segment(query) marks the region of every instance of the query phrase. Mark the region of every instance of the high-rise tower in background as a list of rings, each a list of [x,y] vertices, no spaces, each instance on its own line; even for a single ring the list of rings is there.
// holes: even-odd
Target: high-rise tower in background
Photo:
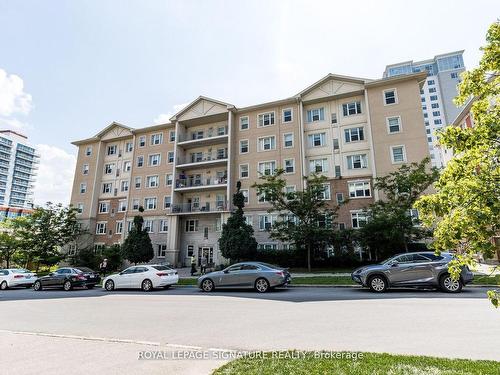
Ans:
[[[0,221],[7,217],[13,217],[25,215],[31,213],[33,205],[33,197],[34,180],[38,167],[39,157],[34,147],[30,146],[25,136],[10,130],[0,130]]]
[[[421,99],[430,154],[433,166],[442,167],[444,163],[442,154],[440,150],[436,145],[436,131],[447,125],[452,123],[460,112],[461,109],[454,104],[453,100],[457,95],[457,86],[460,81],[460,75],[465,69],[462,50],[454,52],[438,55],[431,59],[417,62],[410,61],[387,65],[384,73],[384,77],[389,77],[423,71],[426,71],[428,75],[427,79],[421,90]]]

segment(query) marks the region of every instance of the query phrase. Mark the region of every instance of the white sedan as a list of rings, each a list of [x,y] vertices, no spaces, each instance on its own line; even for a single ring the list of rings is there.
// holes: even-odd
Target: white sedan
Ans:
[[[167,289],[172,285],[178,283],[179,276],[177,271],[165,265],[136,265],[130,267],[119,273],[108,276],[103,280],[103,286],[105,290],[110,291],[120,288],[139,288],[145,291],[151,291],[152,289],[162,287]]]
[[[0,290],[4,290],[11,287],[31,287],[36,279],[36,274],[29,271],[25,269],[0,269]]]

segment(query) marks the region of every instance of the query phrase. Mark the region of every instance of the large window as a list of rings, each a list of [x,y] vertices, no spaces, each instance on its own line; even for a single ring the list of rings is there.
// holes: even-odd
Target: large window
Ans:
[[[344,130],[345,142],[348,143],[358,141],[363,141],[364,139],[364,128],[362,127],[356,127],[347,129]]]
[[[283,147],[285,148],[289,148],[293,147],[294,140],[293,133],[285,133],[283,136]]]
[[[165,258],[167,249],[167,245],[165,244],[158,244],[157,255],[158,258]]]
[[[360,228],[364,226],[367,222],[367,214],[364,212],[351,212],[351,216],[352,226],[354,228]]]
[[[275,173],[276,167],[276,162],[274,161],[269,161],[267,162],[260,162],[258,165],[258,170],[261,174],[266,175],[270,175]]]
[[[324,158],[326,159],[313,159],[309,161],[309,167],[310,173],[324,173],[328,172],[328,159]]]
[[[240,178],[248,178],[249,176],[249,164],[242,164],[239,166]]]
[[[270,112],[266,113],[260,114],[258,116],[258,120],[259,126],[267,126],[274,125],[275,123],[275,116],[274,112]]]
[[[396,104],[397,102],[397,96],[396,89],[391,89],[387,90],[384,90],[383,94],[384,96],[384,104],[387,105]]]
[[[186,220],[185,227],[185,231],[188,232],[194,232],[198,231],[199,221],[197,220]]]
[[[323,184],[324,189],[320,194],[320,199],[325,200],[330,200],[331,198],[330,184],[328,183],[324,183],[326,184]]]
[[[370,182],[368,181],[359,181],[355,182],[349,182],[348,184],[349,196],[350,198],[371,197]]]
[[[157,201],[156,197],[151,197],[153,198],[145,198],[145,209],[148,210],[153,210],[157,208]]]
[[[293,118],[293,110],[290,108],[286,109],[284,109],[282,113],[282,122],[285,123],[292,122]]]
[[[162,219],[161,221],[160,219],[160,224],[159,231],[165,233],[163,232],[168,232],[168,220],[164,219]]]
[[[276,141],[275,136],[268,136],[270,137],[265,137],[259,138],[259,151],[265,151],[272,150],[276,149]]]
[[[89,173],[89,166],[88,164],[84,164],[82,168],[82,171],[83,175],[88,175]]]
[[[315,134],[311,134],[308,136],[309,146],[312,147],[321,147],[326,145],[326,133],[319,133]]]
[[[99,213],[108,213],[109,211],[109,202],[100,202],[99,205]]]
[[[396,117],[388,117],[387,119],[387,123],[388,133],[390,134],[397,133],[401,132],[401,120],[399,116],[394,116]]]
[[[116,224],[115,233],[118,234],[122,234],[123,230],[123,221],[117,221]]]
[[[240,152],[241,154],[250,152],[249,151],[249,141],[247,140],[240,140]]]
[[[115,166],[116,165],[112,163],[110,164],[105,164],[104,173],[110,175],[108,174],[112,174]]]
[[[148,161],[148,165],[151,166],[156,166],[160,164],[160,154],[151,154],[153,155],[149,155]]]
[[[117,147],[116,145],[112,145],[107,147],[107,155],[115,155],[117,152]]]
[[[368,167],[367,156],[366,154],[359,154],[357,155],[351,155],[347,156],[347,165],[348,169],[363,169]]]
[[[307,110],[307,122],[325,121],[324,120],[324,108],[317,108],[313,109]]]
[[[249,117],[247,116],[242,116],[244,117],[240,117],[239,122],[240,120],[240,130],[245,130],[249,129]]]
[[[361,114],[361,102],[359,101],[354,101],[356,102],[345,103],[342,105],[343,111],[343,116],[349,116],[354,115]]]
[[[270,230],[272,226],[276,220],[277,216],[276,215],[266,214],[262,214],[264,215],[259,215],[259,230],[263,231],[266,230]]]
[[[171,197],[169,196],[165,196],[164,199],[164,209],[167,209],[171,207]]]
[[[162,143],[163,135],[162,133],[157,133],[159,134],[152,134],[151,137],[151,145],[158,145]]]
[[[138,156],[137,159],[137,167],[143,167],[144,163],[144,156]]]
[[[107,222],[98,222],[96,225],[96,234],[101,235],[106,234],[107,230],[106,228]]]
[[[294,173],[295,171],[295,159],[285,159],[284,162],[284,167],[285,173]]]
[[[406,158],[405,147],[401,145],[402,146],[391,146],[391,150],[392,162],[395,163],[401,163],[406,161]]]
[[[112,183],[103,183],[103,187],[102,192],[104,194],[108,194],[112,192]]]
[[[158,187],[159,185],[159,176],[157,175],[153,176],[147,176],[147,187],[151,188]]]

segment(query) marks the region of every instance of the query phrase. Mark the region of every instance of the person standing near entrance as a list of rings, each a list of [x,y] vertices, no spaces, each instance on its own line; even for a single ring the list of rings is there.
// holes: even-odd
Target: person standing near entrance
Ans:
[[[201,260],[201,273],[203,276],[206,272],[207,264],[207,259],[205,255],[204,254]]]
[[[190,261],[191,259],[191,276],[195,276],[193,275],[197,272],[196,265],[196,261],[194,255],[192,255]]]
[[[107,258],[103,258],[105,259],[100,263],[99,268],[101,273],[103,277],[106,277],[107,268],[108,266],[107,262],[108,262]]]

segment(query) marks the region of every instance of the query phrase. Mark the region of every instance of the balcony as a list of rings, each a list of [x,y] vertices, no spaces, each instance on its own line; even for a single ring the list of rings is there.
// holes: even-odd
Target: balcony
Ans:
[[[220,212],[227,211],[227,203],[224,201],[214,201],[212,202],[188,203],[172,204],[171,208],[171,212],[177,214],[191,214],[195,213],[198,214]]]
[[[208,146],[212,145],[228,143],[228,136],[227,129],[225,129],[224,132],[220,132],[204,131],[194,132],[184,137],[179,139],[177,145],[186,149],[204,146]]]
[[[223,188],[227,187],[227,177],[218,177],[214,178],[210,177],[202,177],[198,175],[193,177],[183,178],[177,179],[175,183],[175,190],[180,192],[184,191],[205,190],[211,190]]]
[[[21,159],[26,160],[33,163],[39,163],[38,156],[32,155],[26,154],[28,153],[19,152],[19,149],[17,153],[16,151],[16,159]]]
[[[17,162],[15,166],[14,165],[14,170],[18,172],[24,173],[26,174],[35,175],[35,171],[31,168],[26,167],[18,165],[17,166]]]
[[[184,169],[201,167],[208,166],[218,165],[223,164],[228,162],[228,157],[227,150],[222,150],[219,152],[212,152],[202,153],[204,152],[193,153],[188,157],[178,160],[176,167]]]
[[[35,163],[31,162],[27,162],[23,160],[19,159],[18,158],[15,162],[16,165],[18,165],[32,169],[37,169],[38,167]]]

